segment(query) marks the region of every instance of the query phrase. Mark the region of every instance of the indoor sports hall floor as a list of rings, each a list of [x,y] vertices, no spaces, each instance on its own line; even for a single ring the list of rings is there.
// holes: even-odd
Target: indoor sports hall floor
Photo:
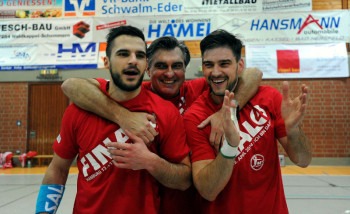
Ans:
[[[350,214],[350,166],[310,166],[304,169],[293,166],[282,167],[284,187],[290,214]],[[33,168],[22,168],[0,169],[0,214],[31,214],[35,212],[35,205],[38,192],[46,167],[35,167]],[[66,190],[57,214],[71,214],[76,190],[77,168],[72,166],[66,186]]]

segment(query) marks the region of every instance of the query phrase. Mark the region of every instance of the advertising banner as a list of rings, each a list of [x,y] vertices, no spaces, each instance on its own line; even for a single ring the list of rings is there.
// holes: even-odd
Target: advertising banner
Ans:
[[[94,30],[94,41],[99,42],[105,42],[106,36],[110,28],[116,27],[122,25],[131,25],[140,28],[144,33],[146,41],[152,41],[159,37],[166,36],[173,36],[180,40],[201,40],[212,31],[216,28],[215,15],[186,15],[182,16],[147,16],[139,17],[101,18],[95,18],[94,21],[95,25]]]
[[[302,78],[328,78],[349,77],[348,57],[345,43],[336,43],[332,44],[320,44],[298,45],[248,45],[245,50],[246,56],[246,67],[259,67],[263,73],[263,78],[266,79]]]
[[[63,18],[59,18],[55,19],[4,19],[0,24],[0,44],[6,44],[43,43],[63,43],[67,42],[71,43],[78,42],[92,42],[93,34],[90,30],[93,24],[92,18],[77,18],[73,19]]]
[[[262,6],[262,10],[265,12],[270,11],[312,11],[312,0],[263,0]]]
[[[114,16],[112,17],[120,16],[138,16],[153,15],[151,16],[158,15],[167,15],[182,14],[184,11],[184,0],[179,0],[175,1],[169,0],[149,0],[145,1],[125,0],[105,0],[101,1],[96,1],[96,16]]]
[[[263,0],[199,0],[195,1],[185,1],[184,3],[185,13],[190,14],[214,14],[231,13],[231,14],[251,12],[262,12],[262,6]]]
[[[98,48],[98,43],[81,43],[65,44],[59,43],[61,44],[29,44],[7,45],[0,45],[0,71],[9,70],[28,70],[51,69],[70,69],[97,68]]]
[[[325,43],[346,42],[350,42],[350,31],[349,27],[350,17],[350,12],[347,10],[337,10],[335,11],[303,12],[293,12],[256,14],[226,15],[224,14],[218,17],[217,23],[221,23],[216,28],[221,28],[239,36],[241,38],[245,45],[254,44],[281,44],[316,43]]]
[[[3,18],[47,18],[62,17],[62,0],[0,0],[0,19]]]

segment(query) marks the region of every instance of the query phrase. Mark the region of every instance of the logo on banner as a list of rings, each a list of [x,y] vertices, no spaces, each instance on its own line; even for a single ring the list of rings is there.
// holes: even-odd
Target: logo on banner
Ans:
[[[319,21],[318,19],[314,19],[310,14],[307,19],[305,21],[302,26],[299,30],[297,34],[300,34],[301,32],[307,25],[315,23],[313,24],[315,24],[321,29],[323,29],[321,25],[320,26]]]
[[[152,38],[154,37],[158,38],[163,36],[186,37],[202,37],[207,36],[210,32],[211,25],[210,20],[211,19],[198,19],[200,20],[192,19],[194,20],[188,19],[190,20],[171,20],[169,24],[160,24],[162,23],[166,23],[170,20],[158,20],[158,24],[150,24],[148,28],[148,38]]]
[[[268,31],[281,30],[298,30],[297,34],[300,34],[302,32],[305,34],[313,34],[317,35],[330,34],[337,34],[341,20],[340,16],[336,17],[330,16],[332,17],[323,17],[316,19],[311,15],[309,15],[304,22],[302,18],[293,18],[273,19],[269,20],[267,19],[262,20],[258,19],[252,20],[250,30],[253,31],[260,31],[264,30]],[[321,30],[310,30],[306,31],[305,28],[311,24],[315,25]]]
[[[15,50],[14,53],[14,57],[12,58],[16,59],[25,60],[29,60],[27,61],[31,60],[31,58],[30,54],[24,51],[19,51]]]
[[[218,1],[214,0],[216,1],[210,0],[202,0],[202,5],[224,5],[241,4],[254,4],[258,1],[256,0],[250,0],[252,1],[246,0],[223,0],[225,1],[221,0]]]
[[[81,44],[79,43],[74,43],[72,44],[58,44],[58,49],[57,56],[58,58],[67,57],[89,57],[94,56],[97,54],[96,51],[96,43]]]
[[[73,33],[76,37],[81,38],[82,38],[86,35],[84,34],[90,31],[89,26],[90,28],[90,25],[82,21],[79,22],[73,26]]]
[[[300,71],[300,65],[299,54],[298,50],[277,50],[277,69],[278,73],[299,73]]]
[[[96,30],[103,30],[105,29],[118,27],[124,25],[128,24],[127,23],[126,20],[122,20],[120,21],[115,22],[111,23],[110,23],[99,25],[96,26]]]
[[[95,14],[95,0],[65,0],[64,4],[65,12],[65,16],[79,16],[77,17],[84,16],[94,16]]]

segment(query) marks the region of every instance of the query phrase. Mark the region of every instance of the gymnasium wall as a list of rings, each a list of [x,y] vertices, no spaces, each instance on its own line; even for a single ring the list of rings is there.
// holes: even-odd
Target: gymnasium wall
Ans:
[[[310,139],[312,143],[312,150],[314,159],[312,164],[350,164],[350,78],[341,78],[337,79],[304,79],[300,80],[292,79],[288,80],[291,86],[291,96],[297,96],[300,90],[300,84],[306,84],[309,88],[309,105],[302,126],[305,133]],[[8,78],[9,82],[0,84],[0,152],[14,151],[18,149],[23,152],[27,152],[28,130],[27,132],[28,109],[28,85],[31,80],[25,81],[27,75],[29,80],[34,75],[33,71],[24,71],[22,72],[2,72],[2,78]],[[323,10],[348,9],[350,4],[350,0],[313,0],[313,10]],[[84,73],[76,71],[64,71],[62,81],[70,77],[82,77],[86,78],[97,77],[105,78],[109,76],[107,71],[93,71]],[[185,42],[189,46],[192,57],[200,57],[199,46],[198,40],[193,42]],[[263,80],[261,85],[269,85],[281,91],[282,80]],[[279,152],[284,153],[283,149],[280,147]],[[21,125],[16,123],[20,121]]]

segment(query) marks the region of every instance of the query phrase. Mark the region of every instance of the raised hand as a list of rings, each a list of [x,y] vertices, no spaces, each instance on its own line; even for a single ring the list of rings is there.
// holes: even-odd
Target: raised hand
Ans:
[[[227,141],[231,146],[236,147],[239,145],[240,140],[240,136],[232,120],[231,119],[231,112],[230,108],[236,108],[237,106],[235,101],[234,100],[234,93],[227,90],[226,89],[222,108],[224,111],[224,115],[223,128],[225,133],[225,137]]]
[[[286,128],[287,134],[291,132],[296,131],[297,128],[302,121],[306,113],[307,104],[308,98],[308,89],[306,85],[304,83],[301,87],[301,93],[296,98],[292,99],[290,98],[289,91],[289,85],[287,81],[283,81],[283,98],[281,108],[281,113],[282,117],[284,120]]]

